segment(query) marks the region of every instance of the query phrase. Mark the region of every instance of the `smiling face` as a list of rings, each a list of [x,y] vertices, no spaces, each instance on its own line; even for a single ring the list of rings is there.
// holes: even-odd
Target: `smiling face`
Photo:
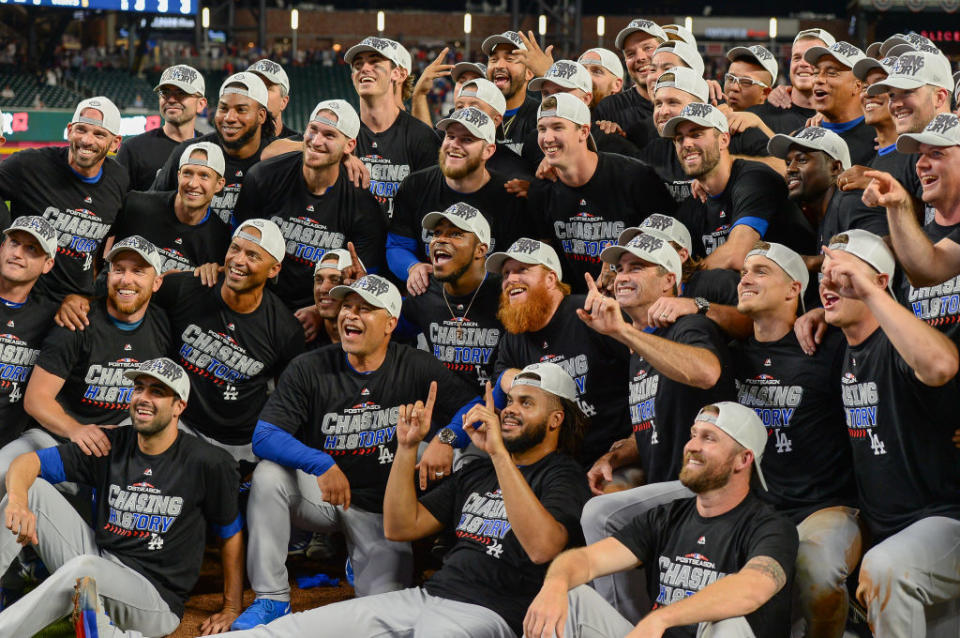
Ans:
[[[484,166],[487,159],[492,156],[496,149],[495,144],[489,144],[484,140],[474,136],[464,125],[457,123],[451,123],[447,128],[439,150],[439,158],[438,162],[442,173],[449,179],[462,179],[480,170],[484,170]]]
[[[791,199],[801,204],[814,201],[824,195],[826,191],[832,187],[842,167],[824,152],[795,147],[791,147],[786,156],[786,178],[788,189],[788,194]]]
[[[647,77],[652,69],[651,63],[653,54],[661,42],[657,38],[641,31],[633,33],[625,39],[623,47],[624,61],[628,74],[637,86],[645,88],[647,84]]]
[[[430,254],[434,277],[440,282],[455,282],[475,264],[485,256],[487,249],[486,245],[481,243],[475,234],[459,228],[446,219],[441,219],[432,230],[433,236],[430,243]]]
[[[617,302],[624,308],[640,308],[648,306],[663,296],[668,296],[675,284],[675,276],[656,264],[651,263],[629,253],[623,253],[616,265],[616,276],[614,282],[614,292]]]
[[[206,98],[199,95],[192,95],[173,85],[162,85],[158,90],[159,110],[165,121],[178,126],[190,122],[196,117],[198,110],[202,110],[206,105]]]
[[[517,334],[540,328],[549,320],[552,312],[552,294],[556,293],[558,281],[556,273],[539,264],[529,264],[512,259],[507,259],[501,271],[502,277],[502,288],[499,305],[498,317],[509,332]]]
[[[314,275],[314,298],[318,313],[322,319],[333,320],[338,317],[341,305],[341,301],[330,296],[330,291],[336,286],[342,284],[342,272],[335,267],[335,261],[331,261],[331,267],[321,268]]]
[[[938,209],[946,210],[949,205],[957,199],[957,195],[960,191],[960,146],[939,147],[926,144],[921,144],[919,148],[920,156],[917,161],[916,170],[923,189],[922,201]]]
[[[338,165],[345,154],[350,152],[356,147],[356,141],[348,138],[333,126],[315,120],[308,123],[304,132],[303,164],[308,168],[318,170],[330,166]],[[331,118],[336,118],[336,115],[328,111],[321,111],[322,115]]]
[[[257,244],[241,237],[234,237],[231,242],[225,257],[224,268],[225,277],[224,285],[233,292],[239,294],[253,291],[264,286],[267,280],[277,275],[282,265],[263,248]],[[244,232],[256,237],[260,237],[260,230],[249,225],[242,227]]]
[[[851,103],[855,102],[859,103],[861,84],[853,74],[850,68],[840,63],[837,59],[830,55],[824,55],[817,61],[812,100],[815,109],[831,119],[842,117],[849,109]]]
[[[207,209],[214,195],[223,188],[225,181],[216,171],[208,166],[203,166],[191,164],[185,164],[178,170],[178,194],[181,201],[188,209]],[[206,159],[206,153],[202,151],[195,151],[191,154],[190,158]]]
[[[662,87],[656,91],[654,98],[654,109],[653,116],[658,132],[662,132],[664,125],[673,117],[678,116],[686,105],[692,102],[696,99],[693,95],[675,87]]]
[[[527,68],[520,58],[513,54],[514,45],[500,44],[495,47],[488,57],[487,68],[487,79],[494,83],[508,101],[515,96],[526,90],[526,86],[533,74]]]
[[[514,385],[507,394],[507,402],[500,415],[503,441],[508,452],[515,454],[526,452],[544,441],[549,431],[553,431],[560,427],[563,421],[562,405],[556,397],[538,388],[527,385]]]
[[[676,129],[676,134],[674,138],[674,146],[684,172],[689,176],[695,178],[701,178],[707,175],[719,164],[721,148],[725,148],[729,141],[729,134],[723,133],[713,128],[701,126],[692,122],[682,122]]]
[[[132,426],[139,435],[148,436],[156,435],[169,426],[174,418],[180,416],[187,404],[177,396],[174,391],[158,380],[147,375],[140,375],[134,381],[134,385],[130,400],[129,411]]]
[[[84,122],[76,122],[67,125],[68,133],[67,139],[69,148],[68,157],[68,163],[80,173],[98,170],[108,153],[117,150],[121,138],[113,134],[105,128]],[[89,108],[82,111],[81,116],[93,119],[102,120],[102,113],[95,109]]]
[[[219,100],[215,117],[215,125],[225,148],[229,150],[239,150],[252,140],[259,140],[260,128],[266,119],[266,109],[252,98],[234,93],[226,93]]]
[[[867,305],[862,300],[839,296],[838,289],[838,283],[823,277],[819,286],[820,299],[825,313],[825,320],[827,324],[841,328],[841,329],[858,324],[872,314]],[[821,269],[822,273],[829,265],[832,259],[825,254]]]
[[[36,238],[31,234],[21,230],[13,230],[4,235],[0,250],[0,276],[6,281],[13,284],[25,284],[36,280],[40,275],[50,271],[54,264],[54,259],[48,256]]]
[[[815,38],[804,38],[794,43],[791,52],[790,70],[789,72],[791,84],[794,88],[804,93],[808,93],[813,90],[814,80],[816,73],[816,68],[804,59],[805,52],[812,47],[817,46],[827,47],[825,43],[819,39]]]
[[[867,89],[874,84],[886,79],[887,73],[883,69],[875,68],[869,71],[864,80],[860,96],[862,109],[864,113],[865,123],[871,126],[878,127],[893,121],[888,107],[889,101],[889,95],[885,92],[872,96],[867,95]]]
[[[754,255],[746,258],[741,273],[741,278],[737,288],[738,294],[737,311],[752,317],[765,313],[777,311],[792,299],[794,314],[801,284],[793,281],[779,265],[763,255]]]
[[[393,95],[394,84],[402,83],[403,77],[402,70],[391,61],[379,53],[366,51],[355,56],[351,64],[352,72],[352,82],[357,93],[361,98],[388,95]]]
[[[902,89],[890,88],[887,94],[889,100],[888,107],[898,134],[911,133],[920,133],[933,119],[937,113],[936,98],[936,90],[931,85],[926,85],[913,89]]]
[[[578,126],[574,123],[564,118],[556,117],[543,117],[537,122],[538,144],[543,152],[548,165],[561,169],[574,163],[586,149],[586,141],[589,135],[589,125]]]
[[[109,264],[109,270],[107,274],[107,287],[108,291],[107,304],[118,313],[127,316],[134,315],[146,306],[154,292],[159,289],[161,281],[156,271],[143,257],[133,251],[127,250],[114,255]]]
[[[385,309],[377,307],[365,300],[358,293],[350,293],[343,299],[338,318],[338,329],[342,348],[346,353],[361,357],[369,355],[384,347],[397,323],[397,319],[391,316]]]
[[[727,485],[734,473],[735,467],[744,465],[743,458],[749,456],[752,462],[752,455],[724,432],[711,423],[697,421],[691,428],[691,436],[684,448],[684,456],[682,468],[679,477],[682,484],[693,492],[700,494],[721,488]],[[738,460],[739,455],[745,456]]]

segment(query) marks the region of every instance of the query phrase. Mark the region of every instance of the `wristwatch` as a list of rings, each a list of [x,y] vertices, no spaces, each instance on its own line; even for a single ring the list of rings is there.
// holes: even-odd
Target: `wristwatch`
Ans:
[[[453,447],[457,439],[456,435],[452,429],[448,428],[444,428],[439,430],[436,436],[440,443],[446,444]]]
[[[710,302],[706,299],[702,297],[695,297],[694,301],[697,308],[697,314],[705,315],[709,310],[710,306]]]

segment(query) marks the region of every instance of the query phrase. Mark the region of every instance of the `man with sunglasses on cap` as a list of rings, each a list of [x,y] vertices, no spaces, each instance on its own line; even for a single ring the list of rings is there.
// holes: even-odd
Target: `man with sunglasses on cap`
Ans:
[[[395,200],[395,212],[388,237],[387,260],[394,275],[406,283],[407,291],[413,295],[423,294],[429,284],[429,275],[433,267],[428,261],[429,232],[421,227],[420,222],[426,214],[443,210],[459,201],[478,209],[491,225],[488,245],[508,245],[518,238],[530,233],[533,224],[528,222],[527,201],[507,192],[504,187],[508,177],[486,169],[486,161],[495,151],[495,129],[492,118],[474,106],[456,111],[438,123],[438,127],[444,134],[437,165],[412,174],[404,180]]]
[[[677,216],[701,242],[694,251],[697,256],[706,255],[705,264],[707,268],[741,269],[746,254],[757,240],[779,241],[804,254],[813,254],[814,232],[798,207],[788,199],[786,185],[773,169],[761,163],[732,158],[729,151],[730,134],[727,119],[721,111],[709,104],[689,103],[663,126],[660,136],[673,140],[676,153],[685,171],[710,196],[705,203],[692,197],[683,202]]]
[[[264,83],[268,92],[268,109],[275,121],[275,129],[273,137],[278,138],[300,138],[300,133],[288,127],[283,121],[283,112],[289,104],[290,98],[290,83],[287,73],[280,64],[268,59],[261,59],[249,66],[246,71],[257,75]]]
[[[370,189],[388,218],[393,216],[393,201],[401,182],[409,173],[434,165],[439,141],[430,127],[397,106],[396,92],[408,76],[409,54],[397,41],[371,35],[347,50],[343,60],[352,68],[352,81],[360,102],[360,129],[356,137],[357,142],[355,154],[366,166],[370,173]]]
[[[0,502],[4,523],[11,533],[0,534],[0,565],[4,570],[23,545],[34,545],[52,575],[0,615],[0,634],[29,637],[71,612],[78,637],[165,636],[178,628],[185,603],[200,574],[205,536],[211,530],[223,543],[221,553],[225,585],[223,609],[200,624],[202,634],[222,632],[236,615],[242,594],[242,525],[234,493],[238,479],[234,463],[226,453],[178,430],[178,421],[191,396],[187,373],[168,358],[152,358],[122,372],[130,387],[130,426],[107,430],[110,452],[103,456],[91,456],[71,442],[17,457],[7,475],[7,496]],[[70,480],[96,489],[92,528],[52,485]]]
[[[178,143],[198,137],[195,127],[198,112],[206,109],[205,82],[203,75],[193,67],[186,65],[174,65],[164,70],[154,91],[158,96],[160,114],[164,121],[162,126],[128,138],[121,145],[116,157],[117,161],[127,169],[130,182],[130,190],[137,191],[148,190],[165,161]]]
[[[162,259],[161,274],[170,271],[191,271],[200,266],[220,263],[229,243],[231,229],[219,216],[212,214],[210,208],[214,197],[224,186],[225,161],[221,147],[211,142],[198,142],[185,148],[179,159],[176,191],[135,191],[128,194],[124,207],[112,229],[113,236],[124,237],[137,234],[144,237],[159,249]]]
[[[594,116],[597,121],[612,121],[625,131],[638,122],[652,116],[653,106],[647,83],[647,76],[652,70],[651,58],[658,46],[670,39],[661,27],[652,21],[638,18],[633,20],[617,34],[615,44],[623,55],[627,72],[634,85],[610,97],[597,106]]]
[[[597,617],[612,622],[619,617],[623,625],[615,635],[672,636],[724,636],[778,638],[789,635],[792,580],[797,549],[797,532],[787,519],[762,502],[757,492],[767,488],[760,467],[768,432],[754,411],[731,401],[705,405],[694,419],[684,451],[680,482],[696,495],[659,506],[633,518],[613,535],[583,548],[570,550],[555,559],[548,570],[543,585],[524,618],[524,635],[529,638],[547,637],[567,627],[566,636],[594,635],[579,628]],[[647,589],[656,607],[634,627],[585,583],[594,578],[639,566],[646,566]]]
[[[122,207],[130,183],[126,171],[108,153],[117,149],[121,140],[121,116],[116,106],[106,97],[94,97],[79,102],[67,129],[67,146],[24,150],[10,156],[0,164],[0,199],[9,200],[12,217],[41,214],[58,232],[58,257],[52,269],[36,282],[34,293],[64,304],[68,310],[74,306],[89,308],[89,298],[93,295],[96,272],[96,257]]]
[[[286,243],[278,226],[269,220],[253,218],[242,222],[234,233],[224,259],[224,267],[212,288],[190,273],[175,273],[167,276],[155,302],[166,310],[172,326],[173,342],[171,350],[190,375],[194,398],[185,411],[179,427],[227,451],[240,463],[255,463],[257,459],[250,447],[257,414],[265,402],[268,383],[279,376],[288,363],[304,350],[304,330],[281,300],[266,287],[267,280],[277,276],[286,253]]]
[[[536,117],[537,101],[532,97],[527,95],[528,84],[535,74],[514,51],[527,51],[526,45],[520,34],[513,30],[488,36],[482,43],[481,50],[487,55],[486,78],[495,85],[504,97],[506,104],[502,122],[497,131],[497,143],[505,146],[519,156],[521,152],[523,142],[529,132],[536,128]]]
[[[863,541],[857,513],[850,444],[844,428],[840,386],[834,381],[841,376],[843,347],[841,332],[831,329],[813,357],[804,353],[792,328],[804,305],[803,301],[810,276],[803,257],[781,244],[758,242],[747,255],[739,284],[739,309],[752,319],[753,335],[733,345],[733,371],[738,390],[738,402],[755,410],[769,432],[763,463],[765,477],[770,489],[761,493],[761,498],[796,523],[800,541],[797,564],[795,617],[805,620],[805,637],[842,636],[848,611],[847,576],[855,570]]]
[[[285,154],[262,161],[252,168],[245,179],[235,211],[235,220],[240,223],[252,218],[267,218],[280,227],[286,247],[284,266],[272,289],[301,320],[304,313],[311,312],[314,305],[312,281],[316,262],[329,249],[345,249],[350,241],[370,272],[377,272],[382,266],[385,247],[386,224],[377,202],[368,190],[353,185],[341,164],[343,157],[354,150],[361,123],[352,106],[344,100],[326,100],[317,104],[307,122],[302,153]]]
[[[424,401],[429,391],[439,397],[438,422],[458,421],[479,399],[475,391],[426,352],[391,341],[402,308],[398,288],[378,275],[366,275],[349,286],[339,285],[329,294],[342,302],[338,320],[341,344],[313,351],[295,359],[286,370],[260,414],[254,435],[254,453],[262,459],[254,472],[247,514],[250,530],[248,572],[257,600],[234,622],[233,630],[250,629],[290,613],[289,588],[285,567],[290,517],[299,527],[319,531],[345,531],[356,593],[360,597],[408,587],[412,577],[412,552],[409,544],[386,539],[383,526],[384,491],[398,445],[399,411],[409,401]]]
[[[823,263],[820,293],[827,322],[842,329],[847,342],[841,377],[842,400],[851,447],[861,515],[869,532],[872,547],[864,553],[856,597],[866,608],[869,625],[877,638],[923,634],[924,614],[931,605],[960,598],[960,583],[955,579],[960,562],[956,549],[960,541],[960,450],[950,442],[955,428],[958,359],[957,346],[945,335],[913,315],[893,298],[891,281],[895,267],[894,256],[880,238],[863,230],[852,230],[832,238]]]
[[[538,141],[546,162],[557,174],[557,181],[536,180],[531,184],[528,196],[529,207],[541,225],[538,236],[550,237],[563,255],[569,283],[574,291],[585,291],[583,275],[587,273],[594,275],[601,266],[600,254],[606,246],[615,244],[618,236],[626,227],[637,225],[653,212],[671,213],[676,205],[663,183],[652,168],[637,160],[614,154],[598,153],[590,134],[590,113],[587,105],[569,93],[558,93],[544,99],[538,112]]]
[[[228,77],[221,86],[214,121],[216,131],[196,139],[182,142],[174,148],[151,186],[151,190],[167,191],[176,189],[180,158],[185,148],[195,142],[209,142],[221,147],[225,160],[225,186],[213,198],[209,209],[225,223],[233,224],[233,214],[245,175],[260,159],[261,153],[273,138],[275,123],[268,108],[269,94],[261,78],[253,73],[241,72]]]

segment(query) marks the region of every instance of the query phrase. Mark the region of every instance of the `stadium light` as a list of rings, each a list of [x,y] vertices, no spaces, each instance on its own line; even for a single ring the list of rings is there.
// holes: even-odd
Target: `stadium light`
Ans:
[[[472,31],[472,15],[469,13],[465,13],[464,16],[463,29],[465,34],[469,35]]]
[[[538,32],[540,36],[541,40],[541,46],[543,46],[543,40],[547,30],[547,18],[545,14],[540,14],[538,20]]]
[[[382,35],[385,29],[385,14],[382,10],[377,12],[377,29],[378,33]]]
[[[291,29],[295,31],[298,30],[299,24],[299,13],[298,9],[291,9],[290,22]]]
[[[684,27],[688,30],[692,32],[693,30],[693,19],[691,16],[687,16],[684,20]]]
[[[210,25],[210,9],[207,7],[203,7],[201,15],[202,27],[205,29],[209,29]]]
[[[769,26],[768,30],[770,39],[775,40],[778,34],[778,21],[776,17],[771,17],[769,20]]]
[[[605,27],[605,17],[601,15],[597,17],[596,30],[598,41],[597,47],[602,47],[604,43]]]

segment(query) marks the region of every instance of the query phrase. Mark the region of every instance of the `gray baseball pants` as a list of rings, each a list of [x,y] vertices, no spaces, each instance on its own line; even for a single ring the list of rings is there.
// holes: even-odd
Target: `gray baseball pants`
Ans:
[[[32,636],[50,624],[71,613],[75,582],[80,577],[93,576],[102,607],[98,614],[98,628],[101,638],[140,638],[144,636],[166,636],[178,627],[181,619],[173,613],[152,584],[142,575],[121,563],[115,556],[98,548],[93,531],[59,492],[44,479],[37,479],[28,492],[28,506],[37,518],[38,553],[52,574],[37,587],[0,614],[0,636]],[[16,537],[6,529],[0,531],[0,572],[5,571],[22,548],[16,541]],[[7,501],[5,496],[0,503],[0,521],[5,517]]]
[[[288,573],[285,564],[292,520],[299,529],[325,532],[342,531],[345,535],[348,552],[354,572],[355,591],[359,597],[403,589],[411,584],[413,571],[413,558],[410,544],[385,540],[382,514],[364,511],[353,505],[347,509],[324,502],[315,476],[265,460],[255,468],[247,509],[249,536],[247,563],[251,585],[258,598],[286,601],[290,599]]]
[[[186,423],[181,419],[178,423],[178,429],[193,435],[199,439],[218,447],[228,452],[237,462],[244,461],[255,463],[258,461],[258,457],[252,452],[252,443],[240,445],[234,445],[223,443],[200,432],[192,426]]]

